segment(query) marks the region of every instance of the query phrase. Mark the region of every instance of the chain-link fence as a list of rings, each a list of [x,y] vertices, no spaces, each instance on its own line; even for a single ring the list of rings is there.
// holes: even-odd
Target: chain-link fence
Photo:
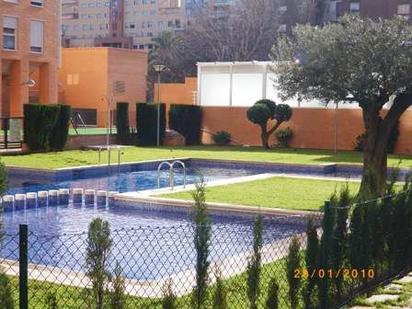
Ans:
[[[212,231],[206,258],[207,285],[201,307],[195,301],[201,259],[195,245],[196,226],[190,223],[177,226],[149,226],[114,230],[110,231],[110,245],[106,253],[98,244],[91,242],[89,233],[42,235],[30,231],[30,226],[21,225],[19,233],[4,234],[1,255],[1,267],[10,280],[14,302],[23,308],[52,308],[262,308],[274,308],[274,298],[279,308],[311,308],[335,308],[386,279],[410,269],[412,257],[412,250],[405,250],[405,242],[411,239],[412,213],[410,204],[399,207],[400,203],[390,198],[353,206],[341,206],[326,202],[324,214],[301,215],[263,216],[260,246],[256,241],[256,229],[252,221],[212,222],[211,227]],[[93,267],[88,259],[91,250],[96,254]],[[399,234],[409,230],[406,239],[401,240]],[[308,226],[309,219],[312,223],[312,235]],[[362,209],[361,215],[356,213],[356,209]],[[343,226],[343,235],[338,232]],[[316,237],[315,251],[313,246]]]
[[[193,290],[196,284],[196,272],[197,252],[194,245],[195,226],[191,224],[169,227],[137,227],[133,229],[111,230],[110,235],[112,245],[108,254],[105,272],[108,274],[104,286],[104,308],[162,308],[164,296],[171,292],[176,297],[175,308],[192,308]],[[19,295],[19,290],[25,287],[18,283],[27,275],[29,308],[51,308],[54,301],[58,308],[98,308],[95,303],[96,298],[93,292],[93,277],[86,262],[87,251],[90,247],[88,233],[51,235],[39,235],[30,231],[30,226],[20,226],[20,233],[5,235],[1,253],[3,270],[10,277],[16,303],[25,293]],[[212,308],[216,290],[216,277],[224,282],[229,308],[248,308],[248,264],[253,254],[253,225],[249,220],[222,224],[212,224],[212,236],[210,240],[207,295],[205,303],[206,308]],[[260,289],[258,301],[259,308],[263,308],[268,294],[268,285],[271,278],[275,277],[280,284],[279,301],[281,308],[289,308],[285,262],[292,236],[297,236],[303,247],[305,243],[306,216],[263,217],[262,233]],[[116,269],[120,269],[124,285],[124,297],[121,305],[111,307],[114,280]],[[24,264],[27,249],[27,274]],[[26,233],[28,227],[27,240],[24,240]],[[319,216],[314,216],[319,222]]]

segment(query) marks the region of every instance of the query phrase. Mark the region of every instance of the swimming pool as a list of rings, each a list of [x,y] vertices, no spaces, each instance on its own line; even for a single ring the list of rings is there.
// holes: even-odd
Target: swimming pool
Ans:
[[[119,262],[127,278],[141,280],[154,280],[193,269],[196,261],[193,238],[194,228],[190,219],[190,212],[173,210],[166,207],[151,209],[143,205],[125,206],[70,206],[48,207],[5,212],[4,219],[6,235],[1,256],[15,261],[18,257],[18,224],[27,223],[29,227],[29,262],[32,263],[79,271],[83,270],[86,248],[87,228],[93,218],[100,217],[110,222],[112,233],[113,245],[111,263]],[[253,238],[252,233],[254,217],[250,215],[242,215],[224,212],[211,214],[212,223],[211,261],[219,261],[251,251]],[[263,235],[264,245],[287,238],[296,233],[302,233],[305,229],[305,221],[300,219],[274,216],[275,217],[264,217],[264,230]]]
[[[95,177],[83,177],[83,178],[52,182],[44,182],[21,179],[20,182],[14,181],[11,188],[6,192],[9,194],[23,193],[62,188],[79,188],[100,190],[126,192],[154,189],[158,187],[157,181],[158,175],[157,170],[145,170],[119,173],[114,172],[109,175]],[[231,168],[209,167],[191,167],[187,169],[187,183],[192,184],[199,181],[201,176],[207,181],[232,178],[257,174],[261,172],[254,169],[246,168]],[[165,187],[169,186],[168,170],[161,170],[160,186]],[[175,185],[183,185],[183,169],[175,168]]]

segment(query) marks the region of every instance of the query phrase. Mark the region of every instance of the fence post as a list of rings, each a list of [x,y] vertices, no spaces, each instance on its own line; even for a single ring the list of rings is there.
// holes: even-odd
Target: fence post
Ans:
[[[19,228],[19,309],[28,309],[28,225],[20,225]]]

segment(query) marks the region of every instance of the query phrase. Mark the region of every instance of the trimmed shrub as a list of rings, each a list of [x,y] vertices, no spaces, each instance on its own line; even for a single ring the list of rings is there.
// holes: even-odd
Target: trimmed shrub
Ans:
[[[157,113],[158,105],[156,104],[138,103],[136,107],[137,133],[138,141],[140,145],[145,146],[157,145]],[[160,104],[160,143],[162,143],[162,140],[165,134],[166,115],[165,114],[165,104]]]
[[[275,132],[275,135],[278,142],[277,146],[280,147],[285,148],[289,147],[289,143],[290,141],[293,137],[293,132],[291,128],[287,127],[286,129],[279,130]]]
[[[50,148],[50,138],[59,116],[60,106],[55,105],[24,104],[24,140],[27,145],[31,151],[48,151]]]
[[[173,104],[170,106],[169,117],[169,127],[183,135],[186,139],[186,145],[197,145],[201,143],[201,137],[202,115],[202,107],[198,106],[190,105],[185,105]]]
[[[216,280],[216,289],[214,295],[213,303],[212,305],[212,309],[227,309],[229,308],[227,300],[227,290],[223,279],[222,278],[220,269],[219,268],[215,270]]]
[[[130,138],[129,117],[129,103],[125,102],[118,102],[117,105],[116,116],[117,138],[117,143],[125,145],[130,143]]]
[[[49,145],[51,150],[58,151],[62,151],[67,141],[69,133],[69,129],[71,114],[71,106],[67,105],[57,105],[60,107],[58,116],[54,127],[50,135]]]
[[[123,276],[123,272],[122,268],[118,262],[116,262],[116,265],[111,279],[112,289],[111,297],[110,302],[110,307],[113,309],[121,309],[125,308],[125,280]]]
[[[231,135],[229,132],[225,131],[218,131],[213,135],[213,139],[216,144],[219,145],[223,146],[224,145],[228,145],[231,141]]]

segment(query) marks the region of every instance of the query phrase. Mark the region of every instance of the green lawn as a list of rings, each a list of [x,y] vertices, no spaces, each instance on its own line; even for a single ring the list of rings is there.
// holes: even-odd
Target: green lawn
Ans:
[[[305,210],[319,210],[325,200],[329,199],[332,193],[347,184],[345,182],[305,179],[277,177],[267,179],[214,187],[206,188],[206,200],[209,202],[217,202],[255,206],[274,208]],[[188,200],[192,199],[190,192],[182,192],[163,195],[163,197],[167,197]],[[359,187],[359,183],[355,182],[349,182],[349,187],[352,192],[356,193]]]
[[[183,157],[217,159],[225,159],[245,161],[310,164],[342,163],[349,164],[362,164],[361,153],[355,152],[340,152],[336,154],[331,151],[296,149],[274,149],[266,151],[259,147],[251,147],[229,146],[224,147],[214,146],[188,146],[186,147],[163,147],[159,148],[153,147],[130,147],[122,149],[122,162],[131,162],[147,160],[156,160],[170,158]],[[3,156],[2,158],[6,165],[11,166],[29,167],[51,169],[65,167],[84,165],[98,164],[98,155],[97,151],[79,151],[70,151],[12,156]],[[412,156],[394,156],[389,157],[388,163],[391,167],[398,164],[402,158],[401,167],[412,167]],[[117,164],[117,151],[112,156],[112,162]],[[107,162],[107,156],[105,151],[102,157],[102,162]]]

